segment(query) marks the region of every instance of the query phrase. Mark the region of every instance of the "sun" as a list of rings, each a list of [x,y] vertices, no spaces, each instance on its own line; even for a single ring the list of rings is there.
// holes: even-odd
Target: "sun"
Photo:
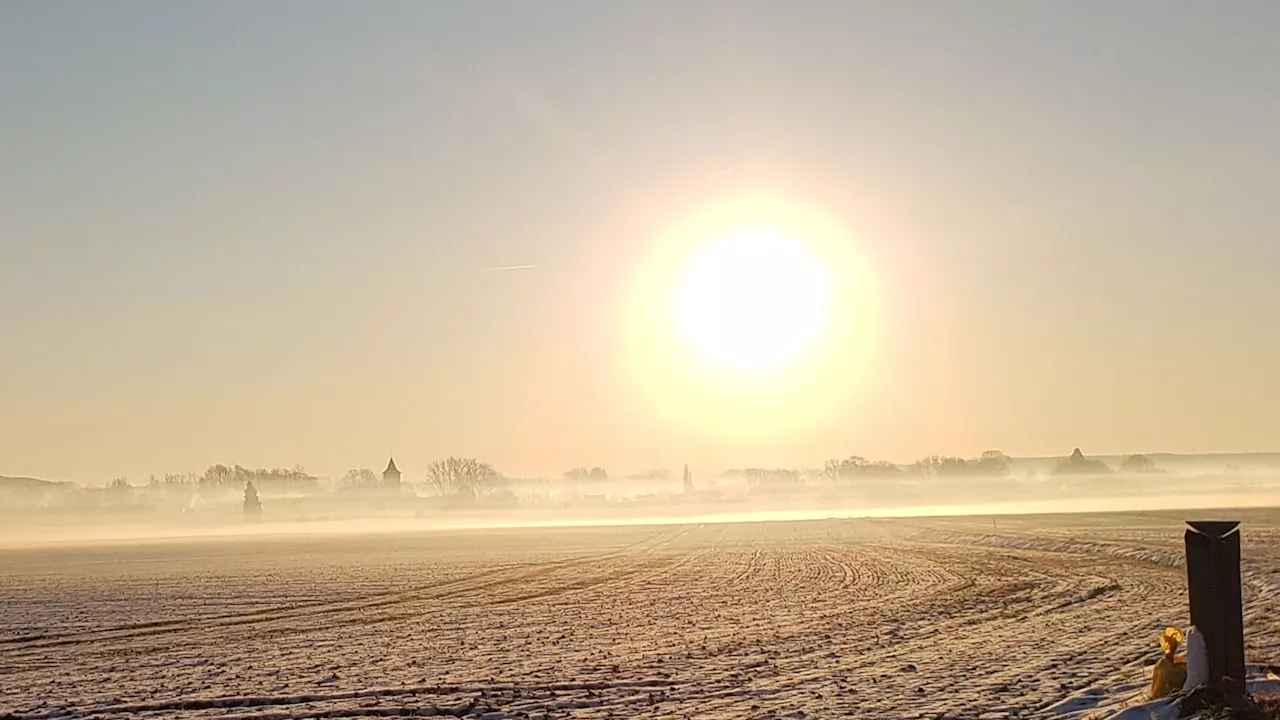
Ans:
[[[743,444],[780,442],[857,418],[852,403],[876,391],[881,349],[887,345],[881,331],[889,304],[883,280],[889,270],[874,253],[874,245],[854,222],[815,205],[778,194],[737,196],[678,212],[664,207],[644,208],[646,216],[673,217],[635,245],[636,256],[626,265],[631,272],[616,325],[620,388],[628,402],[634,401],[636,427],[673,441]]]
[[[826,266],[804,243],[769,228],[741,228],[715,240],[688,259],[675,295],[675,321],[681,335],[706,361],[728,370],[755,373],[773,371],[793,361],[820,335],[828,319],[831,301],[830,275]]]

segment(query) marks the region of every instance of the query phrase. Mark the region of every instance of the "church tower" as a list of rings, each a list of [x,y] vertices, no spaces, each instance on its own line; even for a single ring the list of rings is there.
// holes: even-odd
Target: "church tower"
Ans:
[[[390,458],[387,466],[383,473],[383,477],[384,487],[390,489],[399,490],[401,486],[401,472],[397,467],[394,461],[394,458]]]

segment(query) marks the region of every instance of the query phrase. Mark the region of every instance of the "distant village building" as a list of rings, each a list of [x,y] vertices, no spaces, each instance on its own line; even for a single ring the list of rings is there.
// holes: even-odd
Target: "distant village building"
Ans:
[[[392,456],[383,474],[383,483],[385,488],[399,491],[401,488],[401,472],[397,467]]]
[[[685,463],[683,474],[683,493],[687,495],[694,493],[694,489],[691,474],[688,465]]]
[[[1100,460],[1086,457],[1079,448],[1075,448],[1069,458],[1060,462],[1052,471],[1056,474],[1103,475],[1112,472],[1111,468]]]

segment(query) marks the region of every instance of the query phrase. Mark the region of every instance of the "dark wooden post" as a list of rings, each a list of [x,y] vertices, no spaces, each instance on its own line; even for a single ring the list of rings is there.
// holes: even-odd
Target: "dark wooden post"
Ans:
[[[1242,703],[1245,695],[1245,666],[1240,564],[1241,556],[1239,521],[1189,521],[1185,534],[1186,564],[1191,622],[1204,636],[1207,651],[1210,683],[1222,691],[1233,706]]]

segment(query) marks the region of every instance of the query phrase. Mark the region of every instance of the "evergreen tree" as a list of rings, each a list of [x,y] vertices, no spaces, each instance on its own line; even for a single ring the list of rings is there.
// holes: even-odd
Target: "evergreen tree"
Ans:
[[[245,487],[243,509],[246,519],[251,520],[256,520],[260,518],[262,514],[262,506],[255,486],[251,481],[247,481]]]

